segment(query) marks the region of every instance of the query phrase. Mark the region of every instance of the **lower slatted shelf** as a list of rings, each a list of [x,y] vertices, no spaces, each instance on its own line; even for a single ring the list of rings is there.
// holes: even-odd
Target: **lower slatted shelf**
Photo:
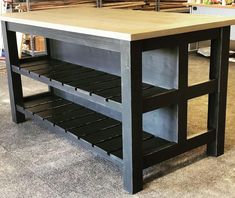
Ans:
[[[122,126],[120,122],[108,117],[93,111],[84,107],[59,97],[48,93],[49,94],[43,94],[33,97],[25,99],[24,104],[22,105],[17,105],[17,110],[25,114],[30,115],[55,127],[58,127],[68,133],[70,133],[77,137],[78,139],[91,146],[96,150],[110,157],[114,156],[116,158],[122,160]],[[148,155],[147,154],[152,151],[167,145],[173,144],[169,142],[160,138],[155,137],[149,133],[143,132],[143,144],[144,154]]]

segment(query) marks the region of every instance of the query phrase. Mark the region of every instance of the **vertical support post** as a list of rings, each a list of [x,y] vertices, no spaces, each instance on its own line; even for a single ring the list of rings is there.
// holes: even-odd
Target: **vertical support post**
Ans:
[[[30,4],[29,0],[26,0],[27,12],[29,12],[31,10],[30,5]]]
[[[156,5],[155,9],[158,13],[160,10],[160,0],[156,0]]]
[[[216,137],[214,141],[207,145],[207,151],[208,155],[217,156],[222,155],[224,152],[225,127],[226,119],[226,107],[227,89],[228,67],[229,50],[230,34],[230,27],[229,26],[220,29],[220,37],[211,41],[211,47],[210,70],[210,79],[218,79],[218,87],[216,92],[209,94],[208,117],[208,129],[215,129],[216,133]]]
[[[51,56],[50,45],[50,39],[49,38],[45,38],[46,42],[45,41],[46,47],[46,52],[49,57]]]
[[[23,113],[18,112],[16,108],[16,104],[22,105],[23,103],[23,95],[21,77],[19,74],[13,72],[11,66],[12,65],[19,65],[18,60],[18,54],[16,38],[16,32],[8,31],[7,28],[7,23],[3,21],[2,22],[2,29],[4,45],[5,54],[7,71],[8,79],[9,93],[11,106],[12,118],[13,122],[18,123],[25,121],[25,117]]]
[[[35,55],[35,36],[34,35],[30,35],[30,40],[31,52],[30,54],[33,58]]]
[[[121,66],[122,100],[122,123],[123,145],[123,173],[124,187],[128,192],[133,194],[143,189],[143,167],[142,160],[143,156],[142,145],[142,138],[143,134],[142,129],[142,52],[141,45],[140,41],[129,42],[124,40],[121,44]]]
[[[45,38],[46,49],[46,53],[49,58],[51,58],[51,52],[50,43],[50,39],[49,38]],[[50,86],[48,86],[48,90],[52,93],[54,92],[54,88]]]
[[[103,4],[103,1],[101,0],[96,0],[96,6],[97,8],[101,8]]]
[[[179,96],[178,110],[177,108],[178,118],[178,141],[179,143],[183,142],[187,140],[187,110],[188,106],[187,101],[185,98],[186,91],[188,87],[188,44],[186,43],[182,43],[182,44],[178,46],[178,87],[180,98]]]

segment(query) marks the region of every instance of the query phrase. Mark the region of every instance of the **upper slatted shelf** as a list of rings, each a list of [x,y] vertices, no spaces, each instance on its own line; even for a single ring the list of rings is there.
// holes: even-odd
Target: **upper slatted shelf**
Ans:
[[[117,76],[103,72],[88,68],[66,62],[61,61],[53,59],[42,59],[44,60],[30,61],[32,62],[21,63],[20,66],[12,66],[13,71],[27,76],[45,83],[51,86],[71,93],[76,94],[83,98],[96,102],[96,101],[106,106],[108,102],[110,107],[115,110],[120,111],[121,99],[121,78]],[[146,100],[155,96],[161,95],[169,90],[143,83],[143,100]]]

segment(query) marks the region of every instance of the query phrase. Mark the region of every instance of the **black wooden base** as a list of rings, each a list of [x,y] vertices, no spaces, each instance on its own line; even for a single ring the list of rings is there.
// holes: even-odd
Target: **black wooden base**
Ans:
[[[143,169],[202,145],[208,145],[208,154],[216,156],[223,154],[224,148],[224,139],[225,123],[229,41],[230,27],[225,27],[185,33],[135,41],[126,41],[52,29],[1,21],[2,25],[8,75],[9,92],[11,103],[12,117],[14,122],[24,122],[24,115],[30,116],[58,130],[62,130],[76,137],[78,141],[89,147],[120,166],[123,171],[123,177],[124,189],[133,194],[143,189]],[[17,51],[16,32],[20,32],[41,35],[49,39],[91,47],[95,52],[98,60],[100,50],[118,53],[118,60],[114,57],[113,61],[120,67],[120,77],[110,74],[107,63],[103,68],[105,72],[97,71],[101,68],[96,64],[90,69],[69,63],[52,59],[51,53],[54,49],[47,45],[48,53],[47,57],[19,60]],[[145,51],[160,49],[167,49],[174,48],[175,61],[164,64],[175,75],[170,75],[173,79],[174,85],[166,89],[142,83],[147,81],[143,79],[143,64],[142,56]],[[188,43],[211,39],[210,77],[208,81],[191,86],[188,85]],[[187,136],[187,103],[189,99],[201,96],[209,93],[208,114],[208,130],[191,138]],[[50,87],[50,93],[44,93],[24,98],[22,93],[21,74],[46,84]],[[172,105],[175,107],[174,113],[167,113],[148,118],[153,122],[157,123],[153,128],[157,133],[150,134],[142,131],[149,131],[143,126],[146,114],[150,114],[154,111],[161,111],[161,107],[168,107]],[[168,81],[168,77],[158,75],[160,80]],[[169,55],[159,58],[163,60],[171,54],[171,50],[166,51]],[[90,53],[82,51],[89,59]],[[157,82],[153,85],[165,87]],[[176,121],[173,127],[171,125],[174,120]],[[162,74],[160,69],[156,74]],[[80,64],[85,65],[89,68],[89,64]],[[165,120],[169,120],[166,125]],[[102,62],[109,63],[107,60]],[[157,66],[153,68],[159,69]]]

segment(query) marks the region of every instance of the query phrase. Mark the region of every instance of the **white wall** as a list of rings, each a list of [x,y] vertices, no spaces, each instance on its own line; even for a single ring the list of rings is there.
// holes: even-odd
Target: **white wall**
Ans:
[[[235,8],[225,8],[227,7],[223,8],[221,7],[219,8],[215,6],[215,7],[210,6],[210,7],[203,6],[197,5],[199,6],[193,6],[191,9],[191,13],[194,14],[198,14],[215,15],[231,17],[235,17]],[[233,26],[235,25],[231,26],[231,37],[230,35],[231,40],[235,40],[235,26]],[[193,9],[193,7],[195,7],[198,9]]]

